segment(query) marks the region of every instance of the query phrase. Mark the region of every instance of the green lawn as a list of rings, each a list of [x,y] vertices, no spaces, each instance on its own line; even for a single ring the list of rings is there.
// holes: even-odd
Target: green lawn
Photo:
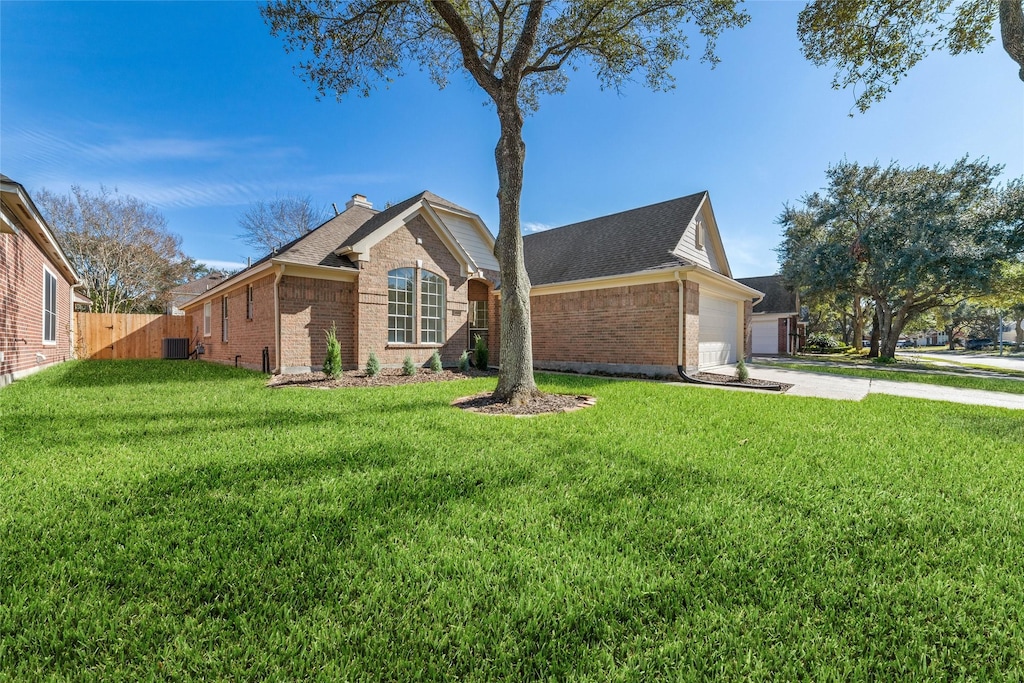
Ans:
[[[873,367],[861,365],[846,367],[837,367],[814,363],[802,363],[798,361],[772,361],[768,366],[820,373],[859,377],[890,381],[923,383],[943,386],[1018,394],[1024,394],[1024,378],[1020,379],[993,377],[981,377],[973,375],[953,374],[946,368],[935,368],[930,372],[916,372],[905,370],[892,370],[882,366]],[[1001,371],[993,370],[995,374]]]
[[[544,390],[596,394],[596,408],[530,420],[477,415],[450,408],[451,399],[493,387],[493,379],[379,389],[267,390],[260,375],[198,362],[69,362],[0,391],[0,679],[158,680],[665,680],[708,679],[910,680],[1020,678],[1024,665],[1024,420],[1020,412],[873,395],[859,403],[564,376],[540,376]]]

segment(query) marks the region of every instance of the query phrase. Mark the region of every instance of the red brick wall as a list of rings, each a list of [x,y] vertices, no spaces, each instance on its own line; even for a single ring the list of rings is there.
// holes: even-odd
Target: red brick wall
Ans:
[[[0,387],[15,378],[72,357],[71,282],[65,279],[61,272],[32,239],[24,229],[17,234],[0,233],[0,350],[3,354],[3,360],[0,364]],[[56,343],[43,344],[44,266],[57,278]]]
[[[788,318],[779,318],[777,324],[777,343],[778,351],[781,355],[787,353],[789,348],[788,343]]]
[[[684,349],[683,366],[688,371],[695,371],[699,366],[699,308],[700,288],[699,283],[687,280],[683,283],[684,293]]]
[[[374,352],[384,366],[400,366],[407,354],[419,365],[426,363],[437,349],[446,365],[454,365],[468,345],[468,280],[461,275],[460,264],[422,216],[416,216],[405,226],[400,228],[371,248],[369,261],[361,263],[361,271],[359,276],[358,337],[357,345],[360,365],[364,367],[370,352]],[[421,268],[439,275],[447,281],[446,296],[445,343],[441,345],[431,344],[388,344],[387,272],[397,268],[417,268],[417,260],[422,261]],[[413,333],[415,341],[420,339],[420,299],[417,273],[417,284]]]
[[[203,305],[185,305],[185,312],[193,317],[192,343],[201,342],[205,349],[204,360],[234,365],[237,354],[239,366],[257,370],[262,370],[262,352],[265,347],[269,348],[271,370],[276,368],[274,306],[274,275],[270,274],[252,282],[254,306],[253,317],[250,321],[246,317],[246,295],[247,285],[243,284],[227,290],[224,294],[228,297],[228,341],[224,343],[222,335],[222,295],[214,296],[211,301],[211,335],[203,336]]]
[[[562,363],[585,363],[642,366],[657,366],[671,371],[677,364],[678,334],[678,284],[674,282],[531,296],[534,363],[541,367],[555,367]]]
[[[321,371],[326,353],[326,331],[335,323],[341,348],[343,368],[353,369],[362,365],[355,356],[356,342],[356,283],[317,279],[285,275],[279,285],[279,301],[281,317],[281,340],[282,370],[308,368],[314,371]]]

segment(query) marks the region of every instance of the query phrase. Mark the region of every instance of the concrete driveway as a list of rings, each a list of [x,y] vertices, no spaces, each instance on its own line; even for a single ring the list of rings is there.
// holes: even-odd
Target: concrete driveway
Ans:
[[[1024,410],[1024,395],[948,387],[914,382],[899,382],[823,374],[751,364],[749,368],[751,377],[794,385],[785,395],[806,396],[839,400],[861,401],[869,394],[875,393],[975,405],[983,405],[1020,410]]]

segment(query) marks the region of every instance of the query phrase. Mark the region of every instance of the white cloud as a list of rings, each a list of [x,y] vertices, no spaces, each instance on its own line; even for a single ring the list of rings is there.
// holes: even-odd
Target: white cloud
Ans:
[[[538,222],[523,221],[521,225],[523,233],[535,233],[545,231],[557,227],[555,226]]]
[[[203,264],[212,269],[234,271],[247,267],[245,263],[210,259],[199,258],[195,260]]]

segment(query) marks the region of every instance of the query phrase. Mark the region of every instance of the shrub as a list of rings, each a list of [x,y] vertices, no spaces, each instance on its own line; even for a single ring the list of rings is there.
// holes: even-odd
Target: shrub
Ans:
[[[338,378],[342,373],[342,364],[340,344],[336,335],[336,325],[333,321],[331,328],[325,331],[327,347],[325,360],[323,366],[323,371],[325,375],[331,378]]]
[[[372,377],[380,373],[380,363],[374,352],[370,352],[365,371],[368,376]]]
[[[436,349],[431,357],[429,364],[432,371],[436,373],[442,372],[443,368],[441,359],[438,351]]]
[[[741,382],[745,382],[749,377],[749,371],[745,363],[743,358],[739,358],[736,369],[736,376]]]
[[[470,367],[470,361],[469,354],[468,350],[464,350],[462,353],[458,362],[458,368],[460,372],[467,373]]]
[[[842,352],[849,348],[846,344],[837,340],[833,337],[829,335],[821,333],[815,333],[808,336],[805,344],[804,351],[811,353],[837,353]]]
[[[489,352],[483,339],[480,335],[476,335],[475,339],[474,360],[474,364],[476,368],[487,371],[489,365]]]
[[[411,376],[416,375],[417,369],[410,356],[406,355],[403,361],[403,375]]]

